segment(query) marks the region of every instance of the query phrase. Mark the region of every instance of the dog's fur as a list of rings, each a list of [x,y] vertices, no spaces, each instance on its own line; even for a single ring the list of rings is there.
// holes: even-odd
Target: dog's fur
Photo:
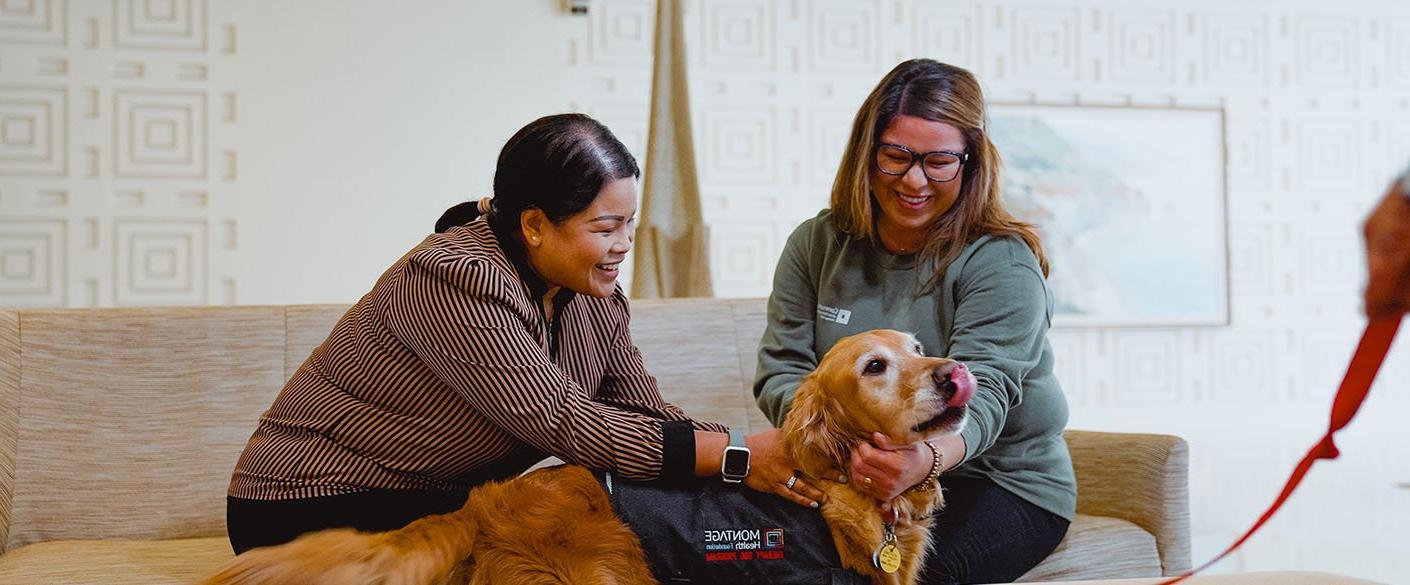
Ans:
[[[558,466],[475,488],[460,511],[419,520],[399,530],[375,534],[340,528],[307,535],[285,545],[256,549],[242,554],[204,582],[208,585],[308,583],[359,584],[516,584],[563,583],[624,584],[655,583],[636,536],[613,514],[609,498],[589,471],[579,466]],[[940,489],[909,491],[891,502],[900,519],[894,529],[903,562],[897,574],[887,574],[872,565],[872,553],[883,543],[884,525],[875,499],[853,488],[858,484],[834,481],[848,466],[851,446],[880,430],[896,443],[913,443],[937,434],[958,432],[964,421],[964,406],[953,406],[954,386],[945,384],[956,364],[948,359],[924,357],[912,335],[879,329],[842,339],[823,359],[817,369],[802,381],[784,427],[786,444],[803,474],[828,497],[821,511],[830,528],[843,565],[871,578],[874,584],[907,585],[914,583],[929,545],[930,513],[942,504]]]

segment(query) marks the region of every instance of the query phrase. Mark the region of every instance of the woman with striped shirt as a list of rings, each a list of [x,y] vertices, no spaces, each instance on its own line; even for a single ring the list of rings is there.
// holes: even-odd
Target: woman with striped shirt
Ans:
[[[303,533],[336,526],[378,531],[401,527],[420,517],[456,510],[474,485],[516,475],[548,455],[628,479],[672,481],[720,473],[728,438],[722,425],[694,420],[664,400],[630,338],[628,302],[615,280],[633,241],[639,170],[631,154],[604,126],[584,115],[568,114],[544,117],[519,130],[505,145],[497,162],[493,200],[449,209],[434,233],[391,266],[310,355],[261,418],[235,469],[228,493],[228,529],[234,551],[288,542]],[[747,486],[816,507],[820,492],[791,476],[794,466],[772,429],[746,438],[753,465],[742,479]]]

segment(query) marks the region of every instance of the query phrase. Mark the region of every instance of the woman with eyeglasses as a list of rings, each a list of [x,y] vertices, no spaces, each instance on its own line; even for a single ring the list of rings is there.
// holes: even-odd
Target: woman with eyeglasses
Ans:
[[[927,353],[966,362],[980,384],[968,406],[968,423],[960,434],[912,445],[891,444],[879,433],[852,450],[848,473],[883,506],[907,490],[932,489],[941,471],[946,505],[934,522],[933,547],[920,581],[929,584],[1011,582],[1042,561],[1061,542],[1076,511],[1075,478],[1062,432],[1069,416],[1066,401],[1053,369],[1053,352],[1047,337],[1053,306],[1046,284],[1047,264],[1034,226],[1017,220],[1004,208],[999,189],[1000,156],[986,133],[984,102],[979,83],[968,71],[927,59],[915,59],[896,66],[867,97],[857,115],[832,190],[830,207],[798,227],[789,238],[776,269],[754,391],[761,407],[776,426],[783,421],[800,381],[839,338],[877,327],[915,332]]]

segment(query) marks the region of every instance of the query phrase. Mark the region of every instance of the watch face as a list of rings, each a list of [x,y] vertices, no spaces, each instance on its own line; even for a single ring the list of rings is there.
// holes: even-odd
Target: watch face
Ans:
[[[722,474],[731,477],[743,477],[749,472],[749,451],[742,449],[729,448],[724,451],[723,458]]]

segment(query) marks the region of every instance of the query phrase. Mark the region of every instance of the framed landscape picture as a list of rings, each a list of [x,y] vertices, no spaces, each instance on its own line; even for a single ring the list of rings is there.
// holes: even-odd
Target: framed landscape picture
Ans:
[[[991,104],[989,132],[1004,160],[1003,195],[1007,206],[1016,216],[1039,225],[1051,268],[1049,282],[1056,300],[1055,326],[1156,326],[1221,325],[1229,323],[1229,295],[1224,123],[1222,109]]]

